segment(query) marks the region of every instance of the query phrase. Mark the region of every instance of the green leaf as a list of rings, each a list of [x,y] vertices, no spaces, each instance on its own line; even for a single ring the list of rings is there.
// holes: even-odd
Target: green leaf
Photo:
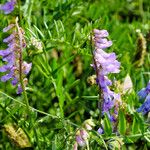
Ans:
[[[130,143],[134,143],[134,141],[131,141],[133,140],[127,137],[125,137],[125,143],[132,144]]]
[[[72,84],[67,86],[65,89],[66,91],[71,89],[78,85],[80,83],[80,79],[76,79],[78,80],[75,80]]]
[[[110,120],[107,114],[104,114],[104,118],[105,116],[104,121],[104,133],[108,136],[110,136],[112,133],[112,128]]]
[[[98,101],[98,97],[100,96],[82,96],[83,99],[93,101]]]
[[[125,116],[123,110],[120,109],[119,112],[119,130],[120,134],[125,135],[126,129],[126,121]]]
[[[138,121],[135,115],[134,117],[132,127],[132,133],[134,134],[138,133],[139,127]]]
[[[141,115],[142,114],[140,114],[136,112],[134,113],[136,114],[134,114],[137,120],[139,127],[140,130],[143,134],[145,131],[144,124],[144,120]]]
[[[34,27],[44,40],[45,37],[44,34],[42,32],[38,27],[34,25]]]
[[[62,71],[58,74],[57,78],[56,82],[57,80],[56,85],[56,93],[59,100],[60,111],[61,113],[61,117],[64,117],[64,110],[63,109],[65,97],[64,95],[63,80],[63,71]]]
[[[76,54],[70,57],[63,63],[57,68],[51,73],[54,74],[59,70],[65,65],[73,60],[78,54]]]

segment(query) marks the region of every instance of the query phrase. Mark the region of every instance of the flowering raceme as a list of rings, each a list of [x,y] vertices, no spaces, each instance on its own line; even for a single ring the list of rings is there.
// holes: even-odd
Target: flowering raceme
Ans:
[[[93,56],[94,62],[92,65],[96,72],[97,80],[96,78],[97,84],[98,84],[102,94],[101,93],[102,100],[103,98],[102,109],[102,113],[107,113],[111,121],[112,121],[116,118],[114,118],[110,115],[109,110],[114,107],[115,103],[116,100],[121,98],[120,97],[119,94],[117,94],[110,90],[109,86],[113,85],[112,84],[111,80],[108,79],[107,75],[111,73],[119,73],[120,64],[121,63],[116,60],[116,56],[115,53],[106,53],[104,50],[112,45],[112,41],[109,41],[107,38],[109,34],[108,33],[106,30],[100,30],[94,29],[94,38],[93,38],[95,49],[93,53]]]
[[[8,14],[12,12],[14,9],[16,2],[16,0],[10,0],[10,1],[5,3],[5,4],[0,5],[0,10],[3,10],[4,12],[4,14]]]
[[[140,97],[140,100],[145,99],[144,103],[141,105],[141,107],[137,109],[138,112],[142,112],[143,114],[144,115],[150,111],[150,82],[149,80],[147,87],[142,89],[138,92],[138,96]]]
[[[31,64],[26,63],[28,62],[22,61],[22,49],[26,47],[26,43],[24,37],[24,33],[23,29],[19,27],[17,22],[16,20],[16,24],[11,24],[7,27],[3,29],[3,32],[6,32],[12,29],[14,29],[13,30],[12,34],[3,40],[3,42],[8,44],[8,48],[7,48],[4,50],[0,50],[0,56],[2,56],[2,60],[7,63],[6,64],[2,66],[0,66],[0,72],[4,72],[7,74],[3,76],[2,75],[1,80],[2,82],[6,82],[7,80],[12,79],[11,82],[12,85],[14,86],[18,85],[18,90],[17,92],[18,94],[22,92],[22,87],[20,83],[21,78],[22,78],[24,86],[26,86],[27,82],[27,78],[24,78],[29,72],[31,69],[32,64],[30,63]]]

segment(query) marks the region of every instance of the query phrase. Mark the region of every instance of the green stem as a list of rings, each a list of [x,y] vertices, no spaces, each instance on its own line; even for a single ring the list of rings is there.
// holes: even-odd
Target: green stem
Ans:
[[[19,13],[19,19],[22,26],[22,19],[21,6],[21,0],[18,0]]]
[[[89,145],[89,141],[87,139],[86,142],[87,150],[90,150]]]
[[[131,138],[142,137],[148,135],[150,135],[150,132],[146,132],[142,134],[136,134],[127,136],[125,137]]]
[[[39,113],[42,114],[46,115],[47,116],[51,117],[55,119],[59,119],[59,117],[52,115],[48,113],[42,111],[34,108],[30,106],[29,105],[29,109]],[[21,102],[22,101],[17,100],[12,97],[1,91],[0,92],[1,94],[14,101],[18,103],[23,106],[26,106],[26,104]]]
[[[99,89],[99,98],[98,102],[99,116],[99,120],[101,126],[102,113],[103,100],[101,94],[101,89]]]
[[[29,105],[29,109],[38,113],[51,117],[51,118],[60,120],[61,122],[64,121],[69,124],[71,125],[79,128],[80,127],[76,124],[67,119],[61,119],[60,117],[56,116],[53,115],[42,111],[34,108],[30,106]],[[23,106],[25,106],[27,105],[21,102],[22,101],[17,100],[12,97],[1,91],[0,92],[1,94],[14,101],[18,103]]]

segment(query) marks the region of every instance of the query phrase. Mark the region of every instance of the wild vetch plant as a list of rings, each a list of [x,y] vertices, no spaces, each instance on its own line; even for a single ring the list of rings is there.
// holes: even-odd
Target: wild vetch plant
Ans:
[[[3,38],[3,42],[9,44],[7,45],[8,47],[4,50],[0,50],[0,55],[2,56],[2,60],[7,63],[0,67],[0,72],[5,72],[5,75],[2,76],[1,79],[2,82],[6,82],[7,80],[11,79],[11,84],[18,87],[17,94],[19,94],[23,92],[25,101],[27,108],[28,112],[29,110],[29,105],[27,96],[25,90],[25,86],[27,85],[28,81],[25,77],[29,72],[31,69],[32,63],[30,63],[30,64],[24,61],[23,60],[23,50],[26,46],[26,42],[24,36],[24,30],[19,26],[18,21],[18,17],[16,17],[15,22],[14,24],[11,24],[4,28],[3,31],[3,32],[7,32],[11,30],[12,32],[9,36],[4,39]],[[13,0],[9,2],[8,2],[1,6],[1,10],[3,10],[5,14],[7,14],[11,13],[14,9],[16,2],[17,1]]]
[[[0,18],[1,22],[0,29],[0,120],[0,149],[16,150],[17,149],[36,149],[44,150],[48,149],[65,150],[97,150],[104,149],[108,150],[145,149],[150,149],[150,89],[149,72],[150,28],[149,23],[150,14],[148,10],[149,2],[148,0],[136,2],[130,1],[109,1],[109,6],[107,1],[91,1],[71,0],[67,1],[43,0],[2,0],[0,6]]]

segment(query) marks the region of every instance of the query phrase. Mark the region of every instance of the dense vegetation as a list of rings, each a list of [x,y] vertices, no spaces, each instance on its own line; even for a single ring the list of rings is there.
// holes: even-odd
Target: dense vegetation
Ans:
[[[10,23],[15,23],[16,17],[20,18],[18,23],[25,33],[26,48],[23,49],[23,60],[29,63],[33,63],[30,71],[27,75],[28,83],[23,93],[17,94],[17,86],[13,86],[10,81],[4,82],[0,81],[0,149],[5,150],[28,149],[51,150],[61,150],[65,149],[70,150],[74,148],[76,141],[78,144],[78,149],[100,150],[103,149],[131,149],[129,150],[141,149],[146,150],[150,148],[150,120],[148,111],[145,115],[136,111],[144,103],[144,99],[140,101],[137,92],[146,87],[150,77],[149,69],[150,61],[150,57],[149,53],[150,49],[150,0],[56,0],[18,0],[13,11],[6,15],[1,9],[0,18],[0,49],[3,50],[8,47],[2,40],[9,36],[12,31],[3,33],[3,28],[7,27]],[[91,65],[93,61],[92,51],[94,50],[91,38],[93,29],[106,29],[109,33],[109,38],[114,44],[105,51],[110,52],[115,52],[117,56],[117,60],[121,63],[120,72],[116,74],[108,74],[113,83],[110,89],[121,95],[121,104],[118,108],[119,113],[115,122],[111,122],[107,113],[100,116],[100,112],[98,107],[99,95],[99,89],[92,75],[96,75]],[[81,134],[81,130],[87,132],[86,140],[82,139],[83,145],[78,143],[76,136]],[[104,130],[102,134],[97,131],[101,126]],[[0,55],[0,66],[5,64]],[[1,5],[7,2],[5,0],[0,0]],[[0,77],[7,73],[0,72]],[[87,125],[93,129],[87,130]],[[27,98],[29,102],[28,107]]]

